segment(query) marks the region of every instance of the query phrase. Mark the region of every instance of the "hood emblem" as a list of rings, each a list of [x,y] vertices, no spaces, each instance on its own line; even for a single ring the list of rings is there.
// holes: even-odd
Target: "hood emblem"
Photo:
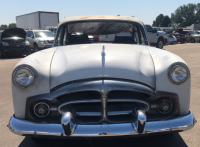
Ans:
[[[103,46],[102,49],[101,56],[104,57],[106,56],[105,51],[105,46]]]
[[[107,93],[108,93],[108,89],[109,89],[107,86],[103,85],[100,87],[100,90],[102,97],[106,97]]]

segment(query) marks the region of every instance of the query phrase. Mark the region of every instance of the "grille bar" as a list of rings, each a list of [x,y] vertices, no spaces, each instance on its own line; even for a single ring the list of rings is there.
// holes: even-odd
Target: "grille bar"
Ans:
[[[129,115],[133,114],[133,111],[129,110],[131,111],[112,111],[107,113],[108,116],[112,116],[121,115]]]
[[[79,116],[102,116],[102,113],[100,112],[76,112],[76,115]]]

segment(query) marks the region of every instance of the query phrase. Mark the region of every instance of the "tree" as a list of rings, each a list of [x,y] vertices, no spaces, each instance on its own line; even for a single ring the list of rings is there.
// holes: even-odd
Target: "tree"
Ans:
[[[197,5],[193,4],[188,3],[190,4],[181,6],[178,8],[176,10],[172,15],[173,17],[173,22],[177,23],[178,24],[180,25],[178,26],[182,26],[184,27],[192,25],[194,23],[196,23],[196,13],[195,13],[197,10]]]
[[[158,27],[162,27],[163,26],[163,22],[164,16],[165,15],[161,14],[160,15],[156,17],[156,23]]]
[[[152,26],[157,26],[156,20],[155,22],[154,20]]]
[[[200,3],[198,3],[196,9],[197,13],[196,11],[196,19],[199,24],[200,22]]]
[[[16,23],[10,23],[8,26],[8,28],[16,28]]]
[[[153,25],[151,26],[164,27],[168,27],[168,25],[171,21],[169,17],[170,16],[165,16],[162,14],[160,14],[160,16],[159,14],[153,22]]]
[[[4,26],[3,23],[0,27],[0,30],[4,30],[8,28],[6,24]]]
[[[164,18],[162,23],[163,27],[168,27],[171,22],[171,18],[170,20],[169,16],[166,15]]]

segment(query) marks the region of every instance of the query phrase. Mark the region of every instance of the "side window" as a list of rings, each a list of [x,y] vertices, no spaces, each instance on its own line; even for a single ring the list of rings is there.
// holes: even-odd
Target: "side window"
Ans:
[[[26,36],[26,37],[30,37],[30,31],[27,31]]]
[[[145,38],[143,34],[146,34],[141,32],[143,31],[139,28],[138,31],[138,35],[139,33],[140,38],[139,38],[141,42],[141,44],[146,45],[147,44],[147,40]]]
[[[151,26],[147,25],[145,25],[147,32],[153,32],[154,30]]]
[[[34,36],[33,32],[31,30],[29,35],[30,37]]]

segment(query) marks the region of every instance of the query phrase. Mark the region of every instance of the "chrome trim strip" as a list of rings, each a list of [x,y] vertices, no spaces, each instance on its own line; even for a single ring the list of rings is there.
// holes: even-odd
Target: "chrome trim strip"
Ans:
[[[102,113],[100,112],[76,112],[75,115],[78,116],[102,116]]]
[[[134,135],[138,135],[140,134],[135,131],[135,124],[133,123],[110,124],[94,125],[81,125],[77,124],[73,134],[69,136],[64,135],[62,124],[40,124],[24,120],[22,120],[16,119],[13,115],[11,118],[8,126],[10,130],[14,133],[18,135],[42,135],[51,136],[78,137],[92,137],[115,136]],[[196,121],[192,113],[188,114],[188,115],[174,119],[171,120],[161,121],[146,122],[145,131],[144,133],[147,134],[151,133],[164,132],[169,131],[167,132],[176,131],[185,131],[192,128],[195,125]]]
[[[122,115],[126,115],[133,114],[133,110],[131,111],[132,110],[128,111],[115,111],[107,112],[107,115],[110,116]]]
[[[156,91],[144,85],[137,83],[133,83],[125,81],[115,80],[97,80],[95,81],[86,81],[77,83],[73,83],[68,85],[66,85],[50,93],[29,97],[28,99],[48,100],[52,100],[58,97],[63,95],[77,92],[94,91],[101,93],[102,87],[102,85],[106,85],[107,89],[108,87],[108,92],[115,90],[120,90],[136,92],[141,93],[145,93],[149,95],[154,96]]]
[[[59,106],[58,109],[59,113],[63,114],[64,113],[60,110],[61,108],[62,107],[66,105],[72,104],[83,103],[97,103],[97,102],[101,103],[101,99],[87,99],[89,100],[86,99],[84,100],[78,100],[66,102]]]
[[[125,99],[107,99],[107,102],[133,102],[134,104],[134,102],[138,103],[142,103],[146,105],[147,105],[148,109],[144,111],[148,111],[150,107],[148,103],[144,101],[135,99],[129,99],[123,98]]]

